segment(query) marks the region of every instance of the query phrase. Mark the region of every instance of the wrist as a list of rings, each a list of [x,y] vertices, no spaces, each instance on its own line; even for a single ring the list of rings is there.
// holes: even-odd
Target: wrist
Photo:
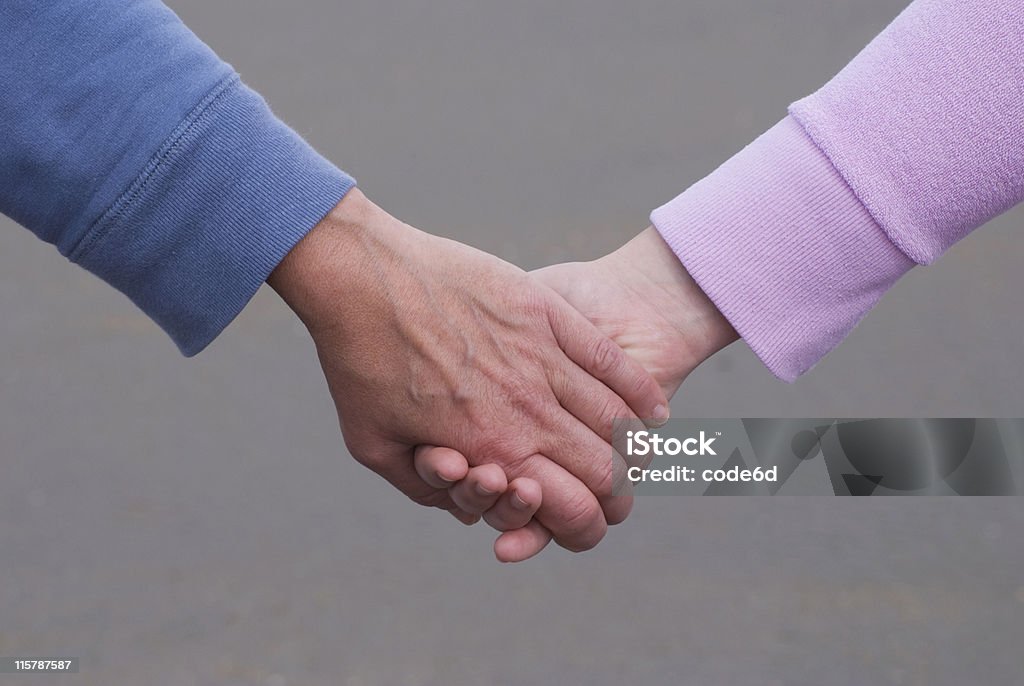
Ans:
[[[365,289],[372,267],[370,254],[374,249],[373,245],[383,240],[380,234],[390,229],[395,220],[368,199],[358,188],[353,188],[285,257],[266,280],[312,332],[330,322],[336,321],[347,303],[352,301],[355,291]]]
[[[643,284],[643,293],[658,293],[657,303],[660,313],[680,333],[695,366],[739,338],[733,327],[689,274],[670,247],[654,227],[649,227],[620,248],[602,259],[608,267],[625,275],[629,282]]]

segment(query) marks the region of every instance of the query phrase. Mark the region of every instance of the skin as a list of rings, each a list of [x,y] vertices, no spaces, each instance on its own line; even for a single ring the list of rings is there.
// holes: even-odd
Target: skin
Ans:
[[[416,502],[455,511],[467,522],[474,514],[501,506],[492,518],[500,524],[518,523],[530,509],[560,545],[575,551],[591,549],[605,534],[608,524],[623,520],[633,504],[630,497],[612,497],[611,426],[615,416],[667,419],[667,397],[648,373],[552,290],[513,265],[473,248],[422,232],[388,215],[355,189],[292,250],[267,281],[304,322],[315,343],[347,447],[356,460],[381,475]],[[417,445],[442,445],[469,456],[468,465],[494,465],[446,491],[433,486],[417,472],[414,452]],[[532,500],[512,513],[515,497],[525,495]],[[537,484],[549,495],[540,500]]]
[[[447,490],[456,507],[450,511],[458,519],[468,525],[475,524],[483,516],[492,527],[502,531],[518,529],[528,524],[542,502],[541,486],[533,479],[521,478],[508,482],[503,471],[494,464],[471,467],[462,455],[450,449],[421,446],[416,451],[414,462],[416,470],[423,480],[434,488]]]
[[[554,290],[652,374],[668,397],[673,396],[688,374],[709,357],[737,339],[737,333],[688,274],[678,259],[654,228],[648,228],[620,249],[593,262],[560,264],[533,272],[534,277]],[[524,527],[495,527],[505,532],[495,542],[495,555],[503,562],[522,561],[540,552],[552,538],[542,522],[534,520]],[[427,472],[435,469],[440,455],[444,455],[448,469],[455,470],[466,461],[460,454],[440,448],[422,447],[419,452],[420,469]],[[548,498],[553,495],[545,485],[543,492]]]

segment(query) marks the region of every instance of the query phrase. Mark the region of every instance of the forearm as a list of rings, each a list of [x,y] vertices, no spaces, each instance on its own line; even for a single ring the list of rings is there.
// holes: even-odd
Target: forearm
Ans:
[[[799,376],[842,340],[893,284],[916,264],[927,264],[973,229],[1024,199],[1024,6],[1010,1],[917,0],[822,90],[790,107],[790,116],[699,183],[651,215],[653,222],[693,277],[771,370],[786,381]]]
[[[161,3],[155,1],[79,0],[45,3],[14,0],[0,4],[4,39],[0,47],[0,210],[60,249],[62,253],[124,292],[170,334],[186,355],[200,351],[237,314],[287,252],[341,199],[354,182],[319,155],[271,113],[265,102]]]

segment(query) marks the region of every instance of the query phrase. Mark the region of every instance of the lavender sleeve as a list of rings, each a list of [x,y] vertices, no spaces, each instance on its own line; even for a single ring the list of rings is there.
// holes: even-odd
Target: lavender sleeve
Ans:
[[[975,228],[1024,200],[1024,4],[1017,0],[916,0],[822,89],[790,106],[788,116],[705,178],[651,214],[652,222],[691,274],[771,371],[786,381],[794,380],[836,346],[899,278],[916,265],[927,265]]]

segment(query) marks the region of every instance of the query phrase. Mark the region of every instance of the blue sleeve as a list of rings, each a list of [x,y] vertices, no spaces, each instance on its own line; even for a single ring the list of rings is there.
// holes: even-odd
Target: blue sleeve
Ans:
[[[62,254],[122,291],[170,335],[185,355],[197,354],[235,317],[286,254],[355,185],[353,180],[316,153],[303,139],[273,115],[264,100],[247,86],[161,2],[148,0],[5,0],[0,3],[0,211],[56,246]]]

